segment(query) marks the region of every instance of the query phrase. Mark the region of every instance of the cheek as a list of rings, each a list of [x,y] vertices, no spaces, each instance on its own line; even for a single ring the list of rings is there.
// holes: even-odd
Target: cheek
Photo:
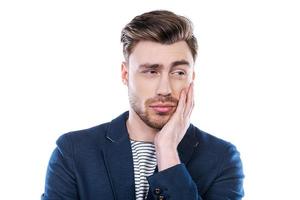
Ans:
[[[137,95],[141,101],[145,102],[147,99],[152,98],[155,96],[155,90],[154,92],[155,84],[152,80],[152,82],[146,81],[138,77],[133,77],[135,78],[130,79],[129,84],[129,88],[131,91],[131,92],[135,93],[136,97]]]
[[[178,100],[179,99],[181,91],[186,88],[188,88],[189,84],[189,81],[187,80],[185,81],[174,81],[172,82],[172,86],[174,93],[174,98],[175,96]]]

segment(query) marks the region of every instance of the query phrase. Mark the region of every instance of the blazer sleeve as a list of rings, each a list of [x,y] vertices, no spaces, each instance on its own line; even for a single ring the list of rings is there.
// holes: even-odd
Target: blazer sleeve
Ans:
[[[76,182],[74,170],[74,162],[72,154],[72,150],[73,148],[71,142],[67,138],[67,133],[59,138],[56,142],[57,146],[53,152],[50,159],[47,170],[45,185],[45,189],[44,193],[41,198],[41,200],[75,200],[79,199],[77,193],[76,186]]]
[[[154,174],[148,177],[149,187],[149,191],[148,193],[149,199],[157,199],[161,200],[161,199],[184,200],[203,200],[198,194],[196,185],[189,174],[184,164],[179,164],[174,166]]]
[[[203,194],[199,193],[196,183],[201,184],[201,180],[197,180],[195,183],[184,164],[179,164],[148,177],[148,181],[150,186],[149,190],[149,194],[150,198],[157,199],[189,200],[238,200],[242,199],[244,194],[243,189],[243,179],[244,177],[242,168],[242,164],[240,159],[239,154],[235,147],[232,144],[226,151],[224,155],[220,155],[222,158],[218,164],[220,165],[218,174],[207,191]]]

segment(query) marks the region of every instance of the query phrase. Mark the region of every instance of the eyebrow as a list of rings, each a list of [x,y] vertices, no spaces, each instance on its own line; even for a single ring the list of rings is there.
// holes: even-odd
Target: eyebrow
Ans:
[[[191,67],[191,64],[186,60],[182,59],[182,60],[172,62],[171,64],[171,68],[179,65],[189,65],[187,66]]]
[[[156,69],[159,68],[163,65],[157,64],[152,64],[146,63],[144,64],[139,65],[139,68]]]
[[[162,68],[163,65],[161,64],[154,64],[147,63],[139,65],[139,68],[143,68],[152,69]],[[180,60],[172,62],[170,66],[172,67],[170,68],[173,68],[180,65],[189,65],[187,66],[191,67],[191,65],[188,61],[183,59],[184,60]]]

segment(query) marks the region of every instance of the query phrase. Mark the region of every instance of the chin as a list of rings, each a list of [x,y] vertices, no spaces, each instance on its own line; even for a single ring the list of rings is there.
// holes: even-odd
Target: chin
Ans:
[[[150,127],[157,129],[162,129],[164,125],[168,122],[171,116],[169,115],[165,115],[155,114],[155,116],[151,116],[149,120],[149,124],[147,124],[151,126]]]

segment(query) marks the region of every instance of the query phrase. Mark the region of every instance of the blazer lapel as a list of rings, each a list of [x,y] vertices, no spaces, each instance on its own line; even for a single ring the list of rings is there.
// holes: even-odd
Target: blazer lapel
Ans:
[[[105,163],[113,190],[114,196],[116,200],[129,199],[135,199],[134,171],[132,153],[131,146],[126,126],[126,121],[128,117],[128,112],[125,112],[117,118],[112,121],[109,125],[106,136],[107,141],[103,152]]]

